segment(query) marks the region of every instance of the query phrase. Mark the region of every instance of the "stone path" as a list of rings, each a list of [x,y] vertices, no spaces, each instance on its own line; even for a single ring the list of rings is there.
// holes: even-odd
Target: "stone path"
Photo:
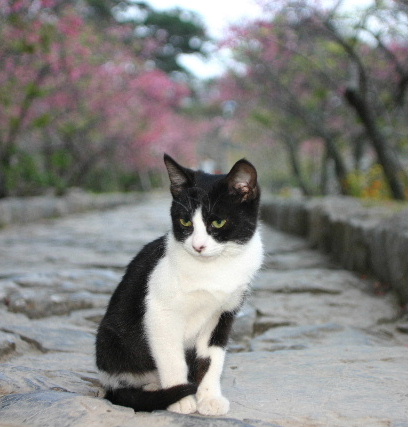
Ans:
[[[104,212],[75,215],[62,219],[3,229],[0,236],[0,426],[141,426],[234,426],[277,427],[339,426],[408,427],[408,338],[406,325],[400,320],[400,309],[394,295],[384,292],[376,283],[340,269],[325,256],[308,248],[305,241],[264,227],[264,238],[267,254],[264,270],[258,277],[250,300],[237,319],[223,380],[224,393],[231,400],[231,410],[227,417],[180,416],[163,411],[152,414],[136,413],[129,409],[115,406],[100,398],[102,394],[94,367],[93,348],[95,330],[112,291],[120,279],[124,267],[142,245],[167,230],[169,200],[156,196],[149,201]]]

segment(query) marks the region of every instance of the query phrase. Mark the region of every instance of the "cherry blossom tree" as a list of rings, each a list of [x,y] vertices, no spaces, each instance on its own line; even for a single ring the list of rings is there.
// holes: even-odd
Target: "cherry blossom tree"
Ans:
[[[327,164],[333,164],[339,190],[343,194],[349,193],[348,172],[359,163],[362,153],[371,150],[383,170],[386,181],[394,198],[403,199],[407,197],[408,180],[398,156],[407,156],[406,140],[408,45],[406,30],[406,7],[397,2],[383,2],[381,7],[365,9],[357,18],[344,16],[337,10],[340,3],[327,10],[316,2],[298,0],[294,1],[266,2],[264,18],[231,29],[231,36],[224,42],[234,53],[238,71],[231,71],[228,79],[234,81],[236,93],[225,94],[223,99],[235,99],[246,114],[248,120],[256,121],[274,142],[279,141],[287,148],[292,168],[300,186],[306,194],[313,191],[307,183],[301,169],[299,151],[310,139],[323,144],[320,191],[324,191],[327,180]],[[373,26],[373,20],[382,25]],[[354,156],[354,164],[349,160]],[[243,123],[242,118],[236,126]]]
[[[96,170],[137,171],[144,172],[155,167],[162,157],[163,150],[176,153],[183,159],[195,158],[195,144],[200,126],[184,114],[183,107],[191,93],[186,84],[172,80],[168,74],[149,66],[144,57],[137,56],[131,46],[123,42],[134,33],[131,25],[111,24],[100,31],[95,22],[88,22],[74,5],[51,0],[21,1],[1,3],[0,56],[2,66],[0,70],[0,197],[8,195],[12,173],[28,155],[32,162],[31,166],[38,169],[42,180],[34,184],[56,186],[62,189],[74,185],[83,185]]]

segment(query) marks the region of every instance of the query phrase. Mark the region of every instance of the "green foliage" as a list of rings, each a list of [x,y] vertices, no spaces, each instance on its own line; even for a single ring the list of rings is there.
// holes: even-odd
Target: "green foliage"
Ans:
[[[206,35],[204,25],[195,13],[176,8],[168,11],[157,11],[147,6],[145,18],[137,22],[137,25],[142,27],[144,32],[143,37],[157,40],[161,40],[161,44],[157,50],[153,53],[155,63],[158,68],[168,73],[175,71],[187,72],[178,62],[178,56],[181,54],[199,54],[206,57],[204,44],[208,39]]]
[[[378,164],[374,164],[371,168],[366,171],[354,171],[349,173],[347,177],[347,185],[352,196],[366,199],[385,200],[391,199],[392,197],[389,187],[386,182],[382,166]]]
[[[72,155],[69,151],[61,149],[52,153],[51,158],[51,163],[54,169],[61,170],[65,170],[69,169],[72,165],[74,160]]]
[[[41,115],[34,119],[32,123],[33,127],[38,128],[44,128],[48,126],[51,122],[52,121],[52,117],[51,114],[47,113],[44,113],[46,114]]]
[[[121,170],[114,168],[107,169],[105,168],[94,168],[87,178],[83,185],[87,190],[98,193],[103,192],[126,191],[138,191],[142,189],[138,173]]]
[[[16,193],[23,195],[39,194],[47,184],[47,176],[42,172],[37,158],[33,155],[19,151],[15,157],[15,161],[9,168],[6,174],[8,187],[9,187],[12,193]]]
[[[271,117],[271,112],[269,111],[262,110],[258,109],[253,111],[252,116],[253,120],[258,123],[265,127],[270,127],[272,122]]]

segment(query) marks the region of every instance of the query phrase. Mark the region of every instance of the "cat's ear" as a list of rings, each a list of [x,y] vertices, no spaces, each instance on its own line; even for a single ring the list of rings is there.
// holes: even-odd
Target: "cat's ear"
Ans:
[[[240,159],[242,160],[237,161],[228,174],[226,178],[228,184],[228,188],[230,193],[238,196],[241,202],[256,199],[259,195],[259,189],[257,181],[257,172],[255,168],[251,163],[244,159]]]
[[[168,155],[164,153],[164,162],[166,166],[171,184],[170,189],[171,193],[174,197],[178,195],[187,187],[192,186],[193,182],[193,172],[190,170],[181,166],[172,158]]]

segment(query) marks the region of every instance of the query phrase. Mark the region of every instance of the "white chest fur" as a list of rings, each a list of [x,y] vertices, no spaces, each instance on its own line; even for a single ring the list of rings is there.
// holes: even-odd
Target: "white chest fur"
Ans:
[[[222,253],[215,257],[205,257],[195,256],[185,250],[182,244],[176,241],[171,233],[167,237],[167,244],[166,255],[158,264],[150,278],[147,305],[146,319],[150,326],[146,325],[153,334],[154,324],[165,322],[183,330],[183,340],[189,342],[194,338],[209,319],[218,316],[221,312],[234,310],[240,304],[243,295],[262,262],[263,250],[259,232],[256,232],[251,240],[244,245],[228,243]],[[156,319],[159,315],[161,320]]]

